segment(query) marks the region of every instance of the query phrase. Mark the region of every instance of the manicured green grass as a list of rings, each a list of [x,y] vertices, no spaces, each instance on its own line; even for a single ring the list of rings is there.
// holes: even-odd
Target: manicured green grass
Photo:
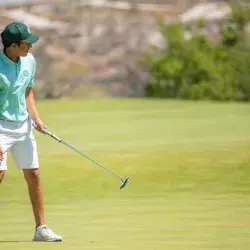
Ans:
[[[58,233],[64,237],[64,243],[30,243],[33,232],[33,218],[22,173],[16,170],[11,159],[9,161],[9,170],[5,180],[0,187],[0,250],[56,249],[65,250],[93,249],[124,250],[172,250],[203,249],[248,250],[250,242],[250,104],[144,100],[112,99],[111,100],[78,100],[44,101],[38,103],[38,108],[43,119],[48,125],[50,130],[97,161],[113,170],[122,176],[131,178],[131,183],[123,190],[119,191],[120,181],[86,159],[59,143],[44,135],[36,134],[39,149],[42,180],[45,194],[47,223]]]

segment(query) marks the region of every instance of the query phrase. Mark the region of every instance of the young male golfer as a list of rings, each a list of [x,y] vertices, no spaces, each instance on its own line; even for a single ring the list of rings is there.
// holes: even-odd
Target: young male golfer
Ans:
[[[14,22],[7,25],[1,34],[2,42],[4,49],[0,53],[0,182],[2,181],[7,170],[7,152],[11,152],[17,168],[23,171],[24,176],[28,186],[29,194],[33,210],[36,226],[33,241],[62,241],[62,237],[57,235],[45,224],[44,215],[44,206],[42,190],[39,174],[39,167],[36,143],[32,130],[32,119],[35,124],[36,129],[40,132],[47,127],[40,118],[36,108],[33,90],[36,67],[36,63],[34,57],[29,52],[33,44],[39,39],[38,35],[31,33],[29,29],[24,23]]]

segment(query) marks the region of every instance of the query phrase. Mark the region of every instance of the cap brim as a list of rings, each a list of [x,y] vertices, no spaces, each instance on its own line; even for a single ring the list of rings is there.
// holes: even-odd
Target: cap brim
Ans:
[[[30,44],[32,44],[38,41],[39,37],[40,36],[33,33],[31,33],[29,37],[22,41]]]

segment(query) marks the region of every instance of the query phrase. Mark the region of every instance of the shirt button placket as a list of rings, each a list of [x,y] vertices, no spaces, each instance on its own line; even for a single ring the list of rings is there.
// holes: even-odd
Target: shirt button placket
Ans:
[[[17,82],[18,80],[19,71],[20,67],[18,63],[16,66],[16,76]]]

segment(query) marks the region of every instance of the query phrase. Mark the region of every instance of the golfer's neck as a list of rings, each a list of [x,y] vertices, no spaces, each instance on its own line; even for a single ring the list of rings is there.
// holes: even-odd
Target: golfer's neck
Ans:
[[[20,57],[13,53],[14,52],[10,49],[12,48],[5,48],[4,51],[5,55],[11,60],[16,63],[18,62],[19,58]]]

